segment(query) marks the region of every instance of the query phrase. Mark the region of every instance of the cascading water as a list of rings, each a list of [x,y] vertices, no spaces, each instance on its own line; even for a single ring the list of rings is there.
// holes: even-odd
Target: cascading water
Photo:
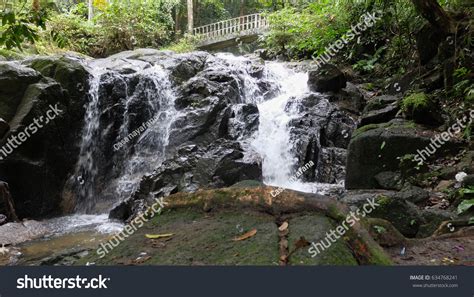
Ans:
[[[196,111],[191,108],[178,110],[175,106],[179,85],[172,81],[170,70],[163,65],[135,60],[124,62],[129,68],[122,71],[116,65],[113,71],[103,62],[99,60],[89,65],[93,74],[90,81],[89,102],[86,107],[85,120],[79,158],[74,172],[67,186],[76,198],[76,215],[65,217],[48,223],[56,230],[62,229],[66,232],[93,226],[103,231],[117,230],[119,226],[110,221],[104,213],[108,212],[113,204],[131,196],[138,187],[143,176],[151,173],[167,159],[167,149],[170,139],[173,135],[181,133],[180,129],[173,128],[173,123]],[[279,62],[269,62],[262,64],[243,57],[236,57],[226,53],[207,57],[206,67],[225,73],[229,73],[237,79],[240,102],[232,103],[231,110],[234,116],[229,119],[229,135],[239,142],[246,153],[245,158],[261,159],[263,180],[266,184],[308,192],[323,192],[334,185],[305,182],[291,179],[298,169],[298,159],[295,151],[296,141],[291,135],[290,121],[301,117],[297,104],[288,104],[297,98],[310,92],[307,86],[307,73],[293,71]],[[259,120],[257,132],[249,132],[245,130],[249,120]],[[258,113],[246,113],[245,109],[255,109],[257,105]],[[143,129],[138,128],[146,122],[150,123]]]
[[[134,151],[127,161],[121,173],[116,192],[118,197],[121,199],[128,197],[135,191],[143,175],[149,173],[164,161],[167,146],[169,142],[170,128],[175,118],[179,115],[174,106],[174,102],[176,98],[172,85],[169,79],[169,73],[159,66],[154,66],[144,70],[139,74],[150,79],[153,85],[144,93],[153,114],[143,132],[138,136],[133,148]],[[121,139],[125,138],[133,132],[128,128],[127,124],[121,130],[125,131],[121,135]],[[139,94],[134,94],[127,103],[136,99]],[[140,90],[139,85],[136,90]]]
[[[257,104],[259,112],[259,125],[257,133],[248,137],[242,136],[238,138],[242,146],[247,152],[246,158],[251,158],[256,153],[262,161],[262,174],[264,183],[269,185],[297,190],[302,192],[325,193],[330,189],[341,187],[341,184],[330,184],[311,182],[303,182],[294,178],[298,169],[296,165],[298,160],[294,150],[295,144],[290,135],[289,122],[301,116],[298,110],[298,106],[289,104],[290,100],[301,96],[310,93],[307,83],[308,77],[307,73],[294,71],[280,62],[266,62],[260,79],[251,74],[254,66],[248,58],[235,56],[228,54],[218,54],[217,57],[226,61],[228,67],[239,73],[242,78],[243,83],[240,87],[245,103]],[[237,129],[243,125],[240,116],[240,106],[236,105],[232,107],[236,116],[231,120]],[[275,87],[278,91],[274,94],[269,91],[262,91],[258,81],[264,80]],[[314,166],[311,170],[318,170]]]

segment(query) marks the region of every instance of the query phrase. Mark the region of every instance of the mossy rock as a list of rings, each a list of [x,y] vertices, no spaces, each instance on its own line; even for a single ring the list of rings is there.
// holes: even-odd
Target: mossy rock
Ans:
[[[416,206],[410,202],[395,198],[384,196],[379,196],[376,202],[379,204],[370,215],[370,217],[384,219],[392,223],[404,236],[411,237],[415,237],[422,222],[422,218]]]
[[[411,119],[417,123],[421,124],[434,125],[438,125],[442,123],[442,119],[439,113],[439,109],[435,101],[429,96],[422,92],[420,93],[415,93],[408,96],[403,99],[401,104],[401,108],[404,113],[408,119]]]
[[[91,254],[89,258],[81,261],[92,261],[98,264],[133,264],[138,257],[145,254],[151,258],[140,264],[149,265],[270,265],[277,265],[279,256],[276,243],[278,239],[277,229],[272,216],[252,211],[247,211],[239,213],[227,211],[212,212],[208,213],[194,209],[179,209],[165,212],[156,216],[134,234],[121,243],[102,259],[98,259],[97,254]],[[234,241],[233,239],[255,228],[257,232],[253,237],[240,241]],[[172,237],[161,239],[148,239],[145,234],[165,234],[172,233]]]
[[[326,250],[321,250],[314,258],[308,251],[308,247],[298,250],[291,255],[288,262],[293,265],[358,265],[357,261],[354,257],[344,237],[341,237],[340,239],[330,245]],[[314,215],[302,215],[304,216],[293,218],[289,223],[289,234],[288,238],[290,251],[295,248],[295,243],[303,237],[310,242],[316,243],[325,240],[326,234],[330,229],[335,229],[337,225],[336,222],[328,218]]]
[[[399,170],[400,158],[405,155],[415,153],[420,149],[424,149],[430,142],[430,137],[433,133],[420,127],[412,122],[402,121],[392,121],[388,123],[368,125],[360,128],[355,132],[349,144],[346,171],[346,189],[370,189],[380,187],[375,178],[378,173],[389,171],[395,172]]]
[[[345,211],[335,200],[317,195],[300,193],[288,190],[275,197],[270,194],[273,188],[269,187],[254,187],[252,188],[228,188],[175,194],[166,198],[167,205],[165,211],[151,219],[140,228],[113,249],[103,258],[99,258],[98,253],[93,253],[80,260],[77,264],[93,262],[99,265],[113,265],[117,264],[144,265],[279,265],[281,258],[280,247],[281,239],[277,224],[284,215],[290,224],[288,237],[291,245],[302,236],[310,240],[321,238],[345,216]],[[319,257],[311,258],[307,248],[296,251],[288,260],[290,265],[346,265],[369,264],[389,264],[390,260],[381,249],[360,226],[355,226],[347,233],[347,240],[343,238]],[[148,239],[145,234],[165,234],[172,233],[170,237],[159,239]],[[257,233],[243,240],[234,239],[254,229]],[[354,256],[359,252],[354,252],[361,245],[366,253],[360,257]]]
[[[231,186],[233,188],[248,188],[259,187],[263,185],[263,183],[259,181],[253,180],[243,180]]]
[[[385,247],[389,247],[398,246],[403,244],[408,240],[388,221],[383,219],[375,218],[368,218],[367,221],[368,228],[371,235],[381,246]]]

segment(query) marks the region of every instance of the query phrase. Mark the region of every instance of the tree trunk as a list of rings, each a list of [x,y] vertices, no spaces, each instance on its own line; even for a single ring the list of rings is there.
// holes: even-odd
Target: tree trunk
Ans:
[[[180,13],[179,6],[176,6],[175,9],[175,32],[178,34],[180,30]]]
[[[194,25],[193,14],[193,0],[187,0],[187,4],[188,22],[188,31],[191,35],[193,32]]]
[[[7,183],[0,181],[0,195],[3,202],[5,206],[6,214],[7,218],[11,221],[13,221],[18,222],[19,220],[16,214],[13,200],[9,191],[9,188]]]
[[[88,0],[88,21],[91,22],[94,15],[93,4],[93,0]]]
[[[436,0],[412,0],[413,3],[418,12],[427,20],[428,20],[430,24],[441,32],[447,35],[455,33],[455,27],[453,21],[443,8],[439,4]]]

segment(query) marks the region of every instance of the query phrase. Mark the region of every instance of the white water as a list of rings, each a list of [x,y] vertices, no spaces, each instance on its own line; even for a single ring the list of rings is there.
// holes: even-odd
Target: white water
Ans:
[[[306,183],[296,180],[295,172],[300,168],[295,168],[298,160],[292,149],[294,145],[290,137],[290,131],[288,125],[291,120],[301,116],[297,109],[297,105],[288,105],[290,99],[301,96],[310,91],[307,84],[308,77],[307,73],[293,71],[281,63],[275,62],[268,62],[266,65],[266,74],[268,78],[275,82],[279,83],[279,93],[272,99],[259,103],[258,106],[260,117],[260,125],[256,136],[251,145],[256,152],[261,156],[263,180],[265,184],[304,192],[319,193],[324,194],[329,189],[340,186],[338,185],[315,183]],[[318,168],[313,167],[309,170],[315,170]]]
[[[176,97],[169,78],[169,73],[160,66],[157,65],[146,69],[138,73],[139,75],[153,81],[153,88],[146,89],[145,96],[148,104],[153,114],[151,118],[157,119],[146,130],[142,132],[134,146],[134,154],[127,160],[123,171],[121,172],[116,191],[118,197],[123,198],[129,197],[136,190],[143,175],[150,173],[163,162],[169,141],[170,131],[170,127],[179,114],[176,110],[174,104]],[[124,116],[124,124],[121,130],[121,136],[117,141],[121,140],[133,132],[128,129],[128,122],[129,116],[128,109]],[[136,89],[136,93],[127,98],[127,107],[131,101],[138,99],[142,99],[143,94],[141,92],[145,86],[139,84]]]
[[[307,75],[303,73],[295,73],[285,68],[282,64],[276,63],[268,63],[267,66],[269,73],[274,80],[280,82],[280,92],[277,96],[258,105],[260,116],[260,123],[256,139],[252,143],[252,145],[262,158],[263,162],[262,166],[264,182],[271,185],[286,187],[290,186],[289,181],[293,171],[293,166],[297,163],[297,158],[292,154],[291,149],[290,132],[288,128],[288,124],[290,120],[300,115],[294,110],[284,111],[288,101],[292,96],[301,95],[309,91],[306,83],[307,79]]]

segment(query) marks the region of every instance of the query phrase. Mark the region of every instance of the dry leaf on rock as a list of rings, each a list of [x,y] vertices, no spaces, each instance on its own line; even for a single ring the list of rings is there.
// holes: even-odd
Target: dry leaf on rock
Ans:
[[[240,241],[245,240],[252,237],[256,235],[257,231],[257,229],[252,229],[252,230],[238,237],[234,238],[234,241]]]
[[[150,239],[156,239],[170,237],[174,235],[173,233],[170,233],[166,234],[146,234],[145,236]]]
[[[284,231],[288,228],[288,224],[289,225],[287,221],[286,221],[277,229],[280,231]]]

